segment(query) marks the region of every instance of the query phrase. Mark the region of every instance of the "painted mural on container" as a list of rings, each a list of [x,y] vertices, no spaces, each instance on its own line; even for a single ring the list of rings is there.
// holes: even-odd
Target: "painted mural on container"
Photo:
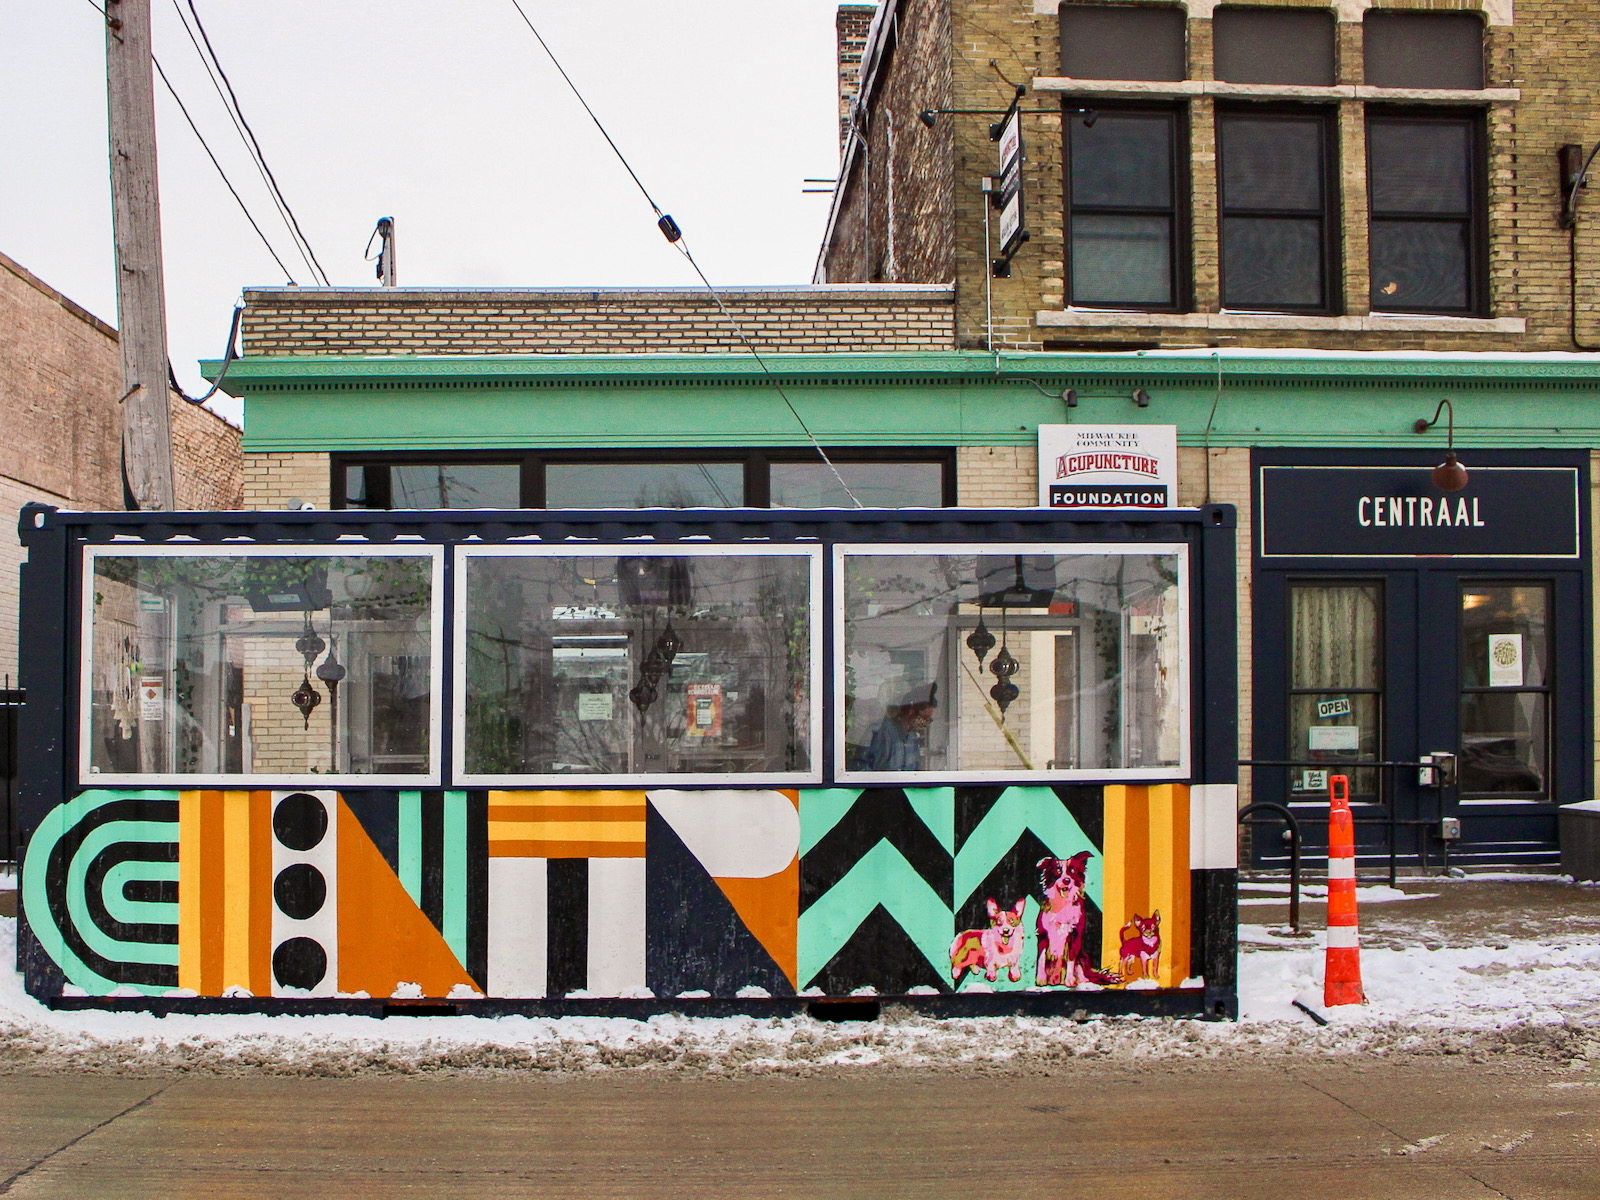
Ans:
[[[1189,975],[1189,791],[1184,785],[688,791],[93,790],[55,809],[32,834],[24,864],[23,901],[30,927],[71,990],[89,995],[428,998],[745,997],[1178,987]]]

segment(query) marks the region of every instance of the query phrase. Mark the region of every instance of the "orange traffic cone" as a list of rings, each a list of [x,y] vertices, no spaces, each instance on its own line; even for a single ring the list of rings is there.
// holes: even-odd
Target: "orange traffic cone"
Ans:
[[[1333,775],[1330,780],[1327,918],[1324,1000],[1325,1007],[1365,1003],[1360,966],[1353,819],[1349,803],[1349,781],[1346,775]]]

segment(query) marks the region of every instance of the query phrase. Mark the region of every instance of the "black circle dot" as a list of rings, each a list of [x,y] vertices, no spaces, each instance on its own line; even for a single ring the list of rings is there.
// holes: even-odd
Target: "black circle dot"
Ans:
[[[297,863],[287,867],[277,875],[273,887],[273,895],[278,908],[291,920],[308,920],[323,908],[327,895],[327,886],[323,875],[317,868],[307,863]]]
[[[273,830],[279,842],[290,849],[298,851],[309,851],[321,842],[327,831],[328,819],[325,807],[319,799],[301,791],[285,797],[276,807],[273,817]]]
[[[324,948],[312,938],[297,937],[281,942],[274,951],[272,961],[274,975],[280,986],[311,990],[322,981],[327,971],[328,959]]]

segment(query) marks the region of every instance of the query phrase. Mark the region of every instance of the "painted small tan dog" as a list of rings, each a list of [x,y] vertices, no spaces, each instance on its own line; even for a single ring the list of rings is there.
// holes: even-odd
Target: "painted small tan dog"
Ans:
[[[1000,969],[1005,968],[1012,982],[1020,982],[1023,939],[1021,928],[1025,899],[1020,899],[1010,908],[1002,908],[991,898],[986,901],[990,924],[988,929],[963,931],[953,941],[950,952],[953,983],[959,983],[963,972],[983,970],[986,980],[996,982]]]

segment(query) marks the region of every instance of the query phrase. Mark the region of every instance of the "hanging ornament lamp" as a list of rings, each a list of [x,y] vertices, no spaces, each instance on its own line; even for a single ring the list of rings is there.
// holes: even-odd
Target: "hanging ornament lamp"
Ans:
[[[306,611],[304,632],[295,644],[295,649],[302,654],[305,661],[305,669],[308,676],[316,660],[327,647],[326,642],[316,633],[312,623],[311,613]]]
[[[652,680],[644,677],[628,694],[629,699],[641,714],[657,699],[658,695]]]
[[[980,609],[979,620],[977,625],[966,640],[967,647],[975,654],[980,671],[984,668],[985,657],[995,648],[996,639],[985,623]]]
[[[657,643],[664,664],[669,670],[682,648],[682,642],[669,620]]]
[[[1020,695],[1020,690],[1010,681],[1021,666],[1003,642],[999,653],[995,657],[989,668],[998,681],[989,691],[998,706],[1003,717],[1009,707]]]
[[[310,683],[309,672],[304,675],[302,684],[290,697],[291,702],[304,718],[304,727],[308,730],[310,717],[313,711],[321,702],[321,696]]]

